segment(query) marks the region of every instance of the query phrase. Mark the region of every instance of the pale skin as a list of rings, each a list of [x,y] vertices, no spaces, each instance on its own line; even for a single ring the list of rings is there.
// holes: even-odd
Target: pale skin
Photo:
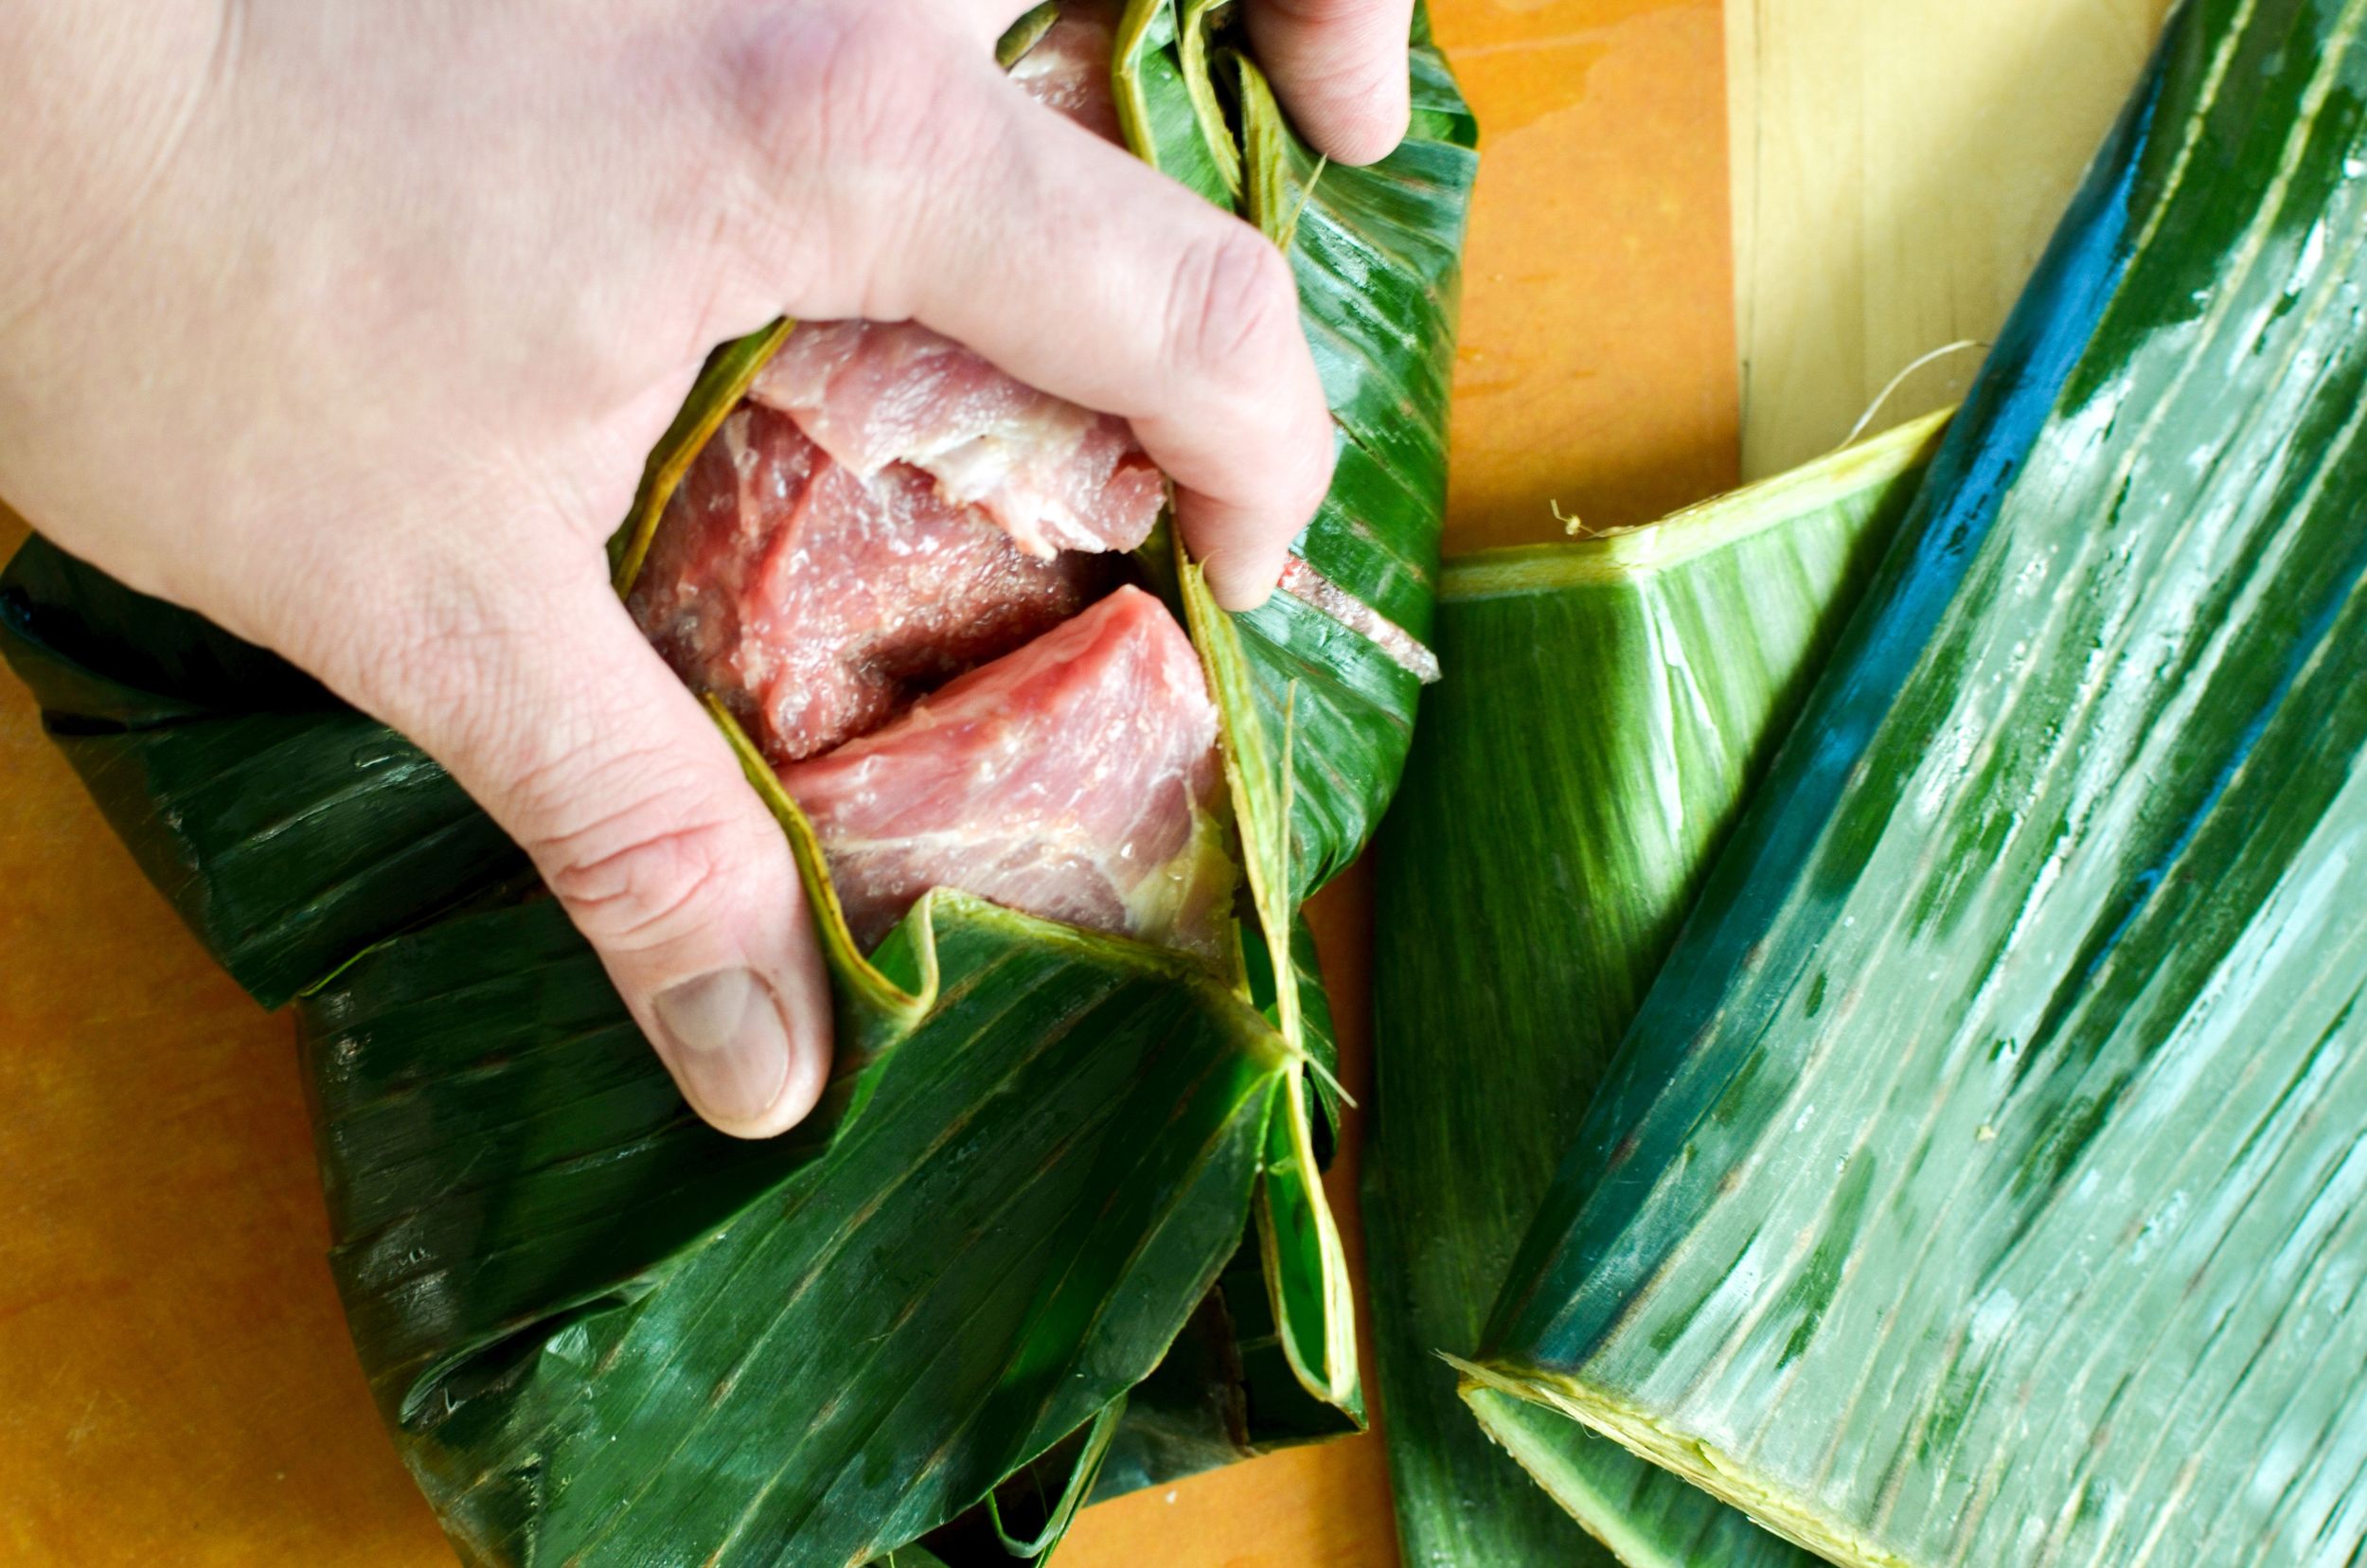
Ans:
[[[918,319],[1031,383],[1127,419],[1176,487],[1179,526],[1221,603],[1259,602],[1329,480],[1331,434],[1285,264],[1256,233],[1019,94],[994,68],[991,46],[1026,0],[79,0],[0,10],[0,495],[67,549],[284,655],[425,746],[529,852],[695,1108],[726,1132],[766,1137],[805,1116],[828,1079],[831,1022],[825,972],[787,846],[699,704],[643,641],[609,587],[603,544],[707,347],[776,317]],[[1370,162],[1404,133],[1409,0],[1248,0],[1252,41],[1302,132],[1338,161]]]

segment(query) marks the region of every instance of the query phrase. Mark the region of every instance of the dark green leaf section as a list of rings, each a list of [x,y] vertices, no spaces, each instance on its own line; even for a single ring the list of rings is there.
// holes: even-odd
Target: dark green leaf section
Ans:
[[[843,1083],[825,1114],[775,1144],[725,1138],[692,1115],[558,903],[541,900],[450,921],[372,952],[306,1003],[300,1011],[302,1056],[314,1102],[336,1275],[382,1410],[398,1422],[442,1399],[445,1377],[472,1358],[587,1302],[637,1289],[632,1283],[825,1147],[846,1096]],[[456,1146],[478,1151],[472,1163],[452,1160]]]
[[[247,990],[267,1007],[285,1002],[372,941],[530,870],[524,856],[436,764],[402,737],[356,712],[245,715],[150,729],[78,734],[62,727],[56,740],[150,877]]]
[[[1520,1240],[1708,865],[1904,511],[1928,460],[1936,426],[1926,420],[1798,472],[1632,532],[1570,544],[1485,553],[1448,563],[1437,640],[1447,677],[1426,696],[1422,740],[1380,843],[1376,964],[1376,1113],[1366,1156],[1366,1219],[1376,1332],[1401,1544],[1415,1568],[1486,1568],[1504,1563],[1611,1561],[1522,1469],[1632,1567],[1794,1562],[1799,1555],[1700,1491],[1555,1417],[1560,1444],[1530,1438],[1516,1466],[1491,1444],[1456,1396],[1456,1375],[1438,1353],[1469,1354]]]
[[[270,652],[231,635],[192,613],[127,587],[36,535],[27,538],[0,577],[0,649],[45,713],[80,727],[144,728],[230,708],[250,712],[309,712],[337,705],[319,685]]]
[[[1280,1450],[1361,1431],[1359,1420],[1308,1392],[1290,1364],[1272,1313],[1269,1291],[1254,1238],[1239,1249],[1155,1371],[1132,1391],[1092,1497],[1096,1502]]]
[[[1864,605],[1716,868],[1556,1182],[1493,1317],[1480,1377],[1619,1436],[1843,1563],[2345,1564],[2367,1549],[2367,1316],[2358,1291],[2367,1261],[2367,44],[2363,0],[2197,1],[2179,11],[2152,72],[2018,309]]]
[[[525,861],[443,771],[400,735],[341,704],[287,664],[176,607],[133,592],[34,537],[0,576],[0,648],[41,703],[49,730],[116,829],[192,931],[258,1001],[276,1007],[373,942],[523,873]]]
[[[1152,1375],[1131,1392],[1101,1466],[1092,1497],[1098,1500],[1168,1482],[1263,1453],[1361,1430],[1361,1420],[1308,1393],[1292,1370],[1276,1327],[1255,1226]],[[1317,1158],[1326,1164],[1338,1134],[1337,1043],[1312,933],[1302,919],[1294,929],[1292,950],[1298,978],[1305,1049],[1322,1072],[1308,1075],[1307,1092],[1314,1096]],[[1272,966],[1255,933],[1243,933],[1252,1006],[1278,1030],[1280,1010],[1273,994]]]
[[[1413,49],[1414,130],[1396,152],[1367,169],[1322,165],[1281,117],[1255,67],[1241,62],[1251,218],[1284,241],[1301,290],[1302,316],[1338,430],[1333,488],[1296,547],[1324,576],[1421,640],[1430,635],[1445,497],[1447,422],[1465,221],[1477,160],[1475,125],[1422,21]],[[1286,712],[1292,714],[1291,878],[1302,898],[1348,864],[1369,838],[1395,789],[1410,746],[1418,683],[1375,645],[1290,596],[1237,618],[1262,722],[1278,751]]]
[[[722,1563],[862,1562],[948,1520],[1148,1373],[1237,1245],[1282,1065],[1270,1031],[1237,1001],[1159,956],[938,894],[905,927],[906,940],[934,954],[935,990],[916,1017],[848,1007],[841,1071],[822,1112],[786,1140],[737,1147],[688,1119],[585,948],[555,906],[540,902],[454,922],[367,954],[306,1004],[306,1050],[318,1082],[339,1276],[365,1361],[412,1466],[464,1554],[485,1562],[698,1560]]]

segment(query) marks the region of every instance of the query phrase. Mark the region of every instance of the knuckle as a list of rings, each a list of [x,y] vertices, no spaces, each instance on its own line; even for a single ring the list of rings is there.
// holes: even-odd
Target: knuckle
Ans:
[[[1174,273],[1168,316],[1168,337],[1180,361],[1226,386],[1263,385],[1286,354],[1300,349],[1296,288],[1288,262],[1272,243],[1247,224],[1228,223],[1209,237],[1185,247]]]
[[[732,832],[726,818],[684,790],[661,757],[631,754],[602,762],[569,757],[542,771],[552,781],[564,777],[565,789],[549,792],[560,801],[603,798],[623,802],[601,811],[562,805],[525,846],[547,884],[590,940],[608,949],[640,950],[674,941],[724,916],[731,902]]]

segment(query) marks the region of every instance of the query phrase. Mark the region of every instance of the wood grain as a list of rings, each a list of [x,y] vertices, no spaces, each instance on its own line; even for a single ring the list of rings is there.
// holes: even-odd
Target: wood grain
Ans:
[[[1727,0],[1736,326],[1741,364],[1743,468],[1748,478],[1777,472],[1838,446],[1887,383],[1922,354],[1958,341],[1992,338],[2043,248],[2078,178],[2138,74],[2169,0]],[[1881,429],[1961,399],[1981,356],[1967,350],[1913,373],[1868,428]]]
[[[1737,419],[1729,241],[1721,20],[1717,0],[1439,0],[1433,8],[1437,30],[1481,121],[1482,157],[1469,241],[1452,431],[1448,546],[1450,552],[1560,538],[1555,507],[1593,526],[1639,524],[1730,486],[1735,476]]]

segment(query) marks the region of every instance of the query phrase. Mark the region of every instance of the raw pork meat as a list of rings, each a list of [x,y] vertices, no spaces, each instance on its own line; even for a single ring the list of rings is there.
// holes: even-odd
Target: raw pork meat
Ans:
[[[1115,48],[1116,6],[1072,1],[1063,5],[1054,25],[1010,70],[1010,79],[1032,98],[1114,144],[1122,140],[1111,74]]]
[[[810,756],[882,724],[924,690],[1018,646],[1077,612],[1104,585],[1105,566],[1087,555],[1033,561],[976,511],[946,505],[925,475],[896,466],[866,482],[833,461],[777,412],[746,405],[733,413],[698,458],[667,513],[630,602],[640,626],[686,682],[725,701],[774,763]]]
[[[1221,782],[1215,746],[1218,723],[1195,650],[1165,606],[1142,590],[1125,586],[1066,624],[927,697],[889,727],[779,771],[782,782],[814,824],[855,935],[868,948],[931,886],[957,887],[1027,912],[1217,956],[1224,941],[1234,875],[1218,825]]]
[[[1090,411],[1018,382],[966,348],[915,323],[836,321],[798,326],[752,387],[751,398],[783,410],[833,458],[867,477],[903,462],[930,474],[949,502],[982,508],[1030,555],[1047,559],[1059,550],[1127,550],[1140,544],[1155,523],[1164,499],[1164,483],[1122,419]]]
[[[1157,521],[1166,485],[1122,422],[1030,388],[919,326],[847,321],[799,325],[696,462],[667,510],[630,603],[639,623],[684,678],[734,708],[815,826],[856,936],[870,947],[932,886],[953,886],[1030,913],[1222,958],[1236,875],[1221,834],[1218,722],[1194,649],[1160,601],[1130,586],[1092,603]],[[1115,136],[1107,13],[1073,6],[1013,74],[1026,91],[1101,134]]]

